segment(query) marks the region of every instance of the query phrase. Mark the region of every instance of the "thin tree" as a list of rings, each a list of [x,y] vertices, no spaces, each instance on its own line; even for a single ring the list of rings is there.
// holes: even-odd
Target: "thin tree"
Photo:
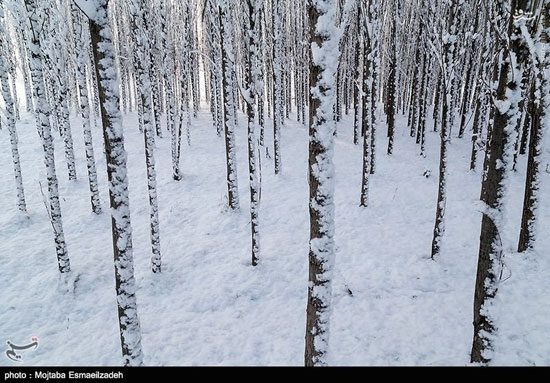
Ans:
[[[536,224],[540,193],[542,150],[543,135],[550,105],[550,82],[548,78],[550,65],[550,2],[547,0],[543,2],[541,20],[535,47],[536,51],[531,55],[536,61],[532,64],[536,72],[535,85],[538,90],[535,94],[537,98],[536,102],[537,106],[530,132],[529,148],[522,218],[518,247],[518,252],[522,252],[533,247],[535,240]]]
[[[454,72],[453,67],[455,64],[457,31],[457,5],[456,0],[451,0],[446,9],[447,15],[446,25],[448,37],[442,43],[442,50],[440,58],[441,82],[441,104],[442,114],[441,118],[439,179],[438,186],[438,193],[435,222],[434,227],[431,250],[431,258],[434,259],[439,255],[441,247],[441,241],[445,231],[445,217],[447,194],[447,167],[448,159],[447,157],[450,138],[450,126],[451,124],[449,111],[452,106],[450,100],[452,89],[449,87],[453,84]]]
[[[6,42],[8,37],[5,27],[5,18],[3,8],[0,7],[0,76],[1,90],[4,101],[7,125],[10,136],[10,140],[14,170],[14,175],[16,183],[17,199],[17,206],[19,211],[23,212],[27,212],[23,183],[18,145],[18,138],[16,130],[16,119],[15,104],[13,100],[9,85],[8,75],[8,68],[6,55],[9,54]]]
[[[61,273],[66,273],[70,271],[70,263],[64,235],[58,186],[58,181],[56,173],[53,140],[49,117],[50,108],[46,100],[46,94],[43,67],[43,52],[41,48],[40,32],[43,24],[42,15],[42,11],[38,6],[36,0],[25,0],[29,38],[27,39],[29,56],[29,65],[33,88],[33,94],[38,132],[42,140],[42,144],[44,153],[48,187],[48,211],[54,233],[58,266]]]
[[[245,37],[245,84],[246,88],[245,93],[245,98],[248,121],[248,148],[249,170],[250,196],[251,229],[252,249],[252,265],[255,266],[258,264],[260,252],[259,211],[260,196],[259,183],[259,168],[257,162],[256,131],[256,105],[255,100],[260,97],[260,92],[263,87],[263,84],[259,76],[260,72],[260,58],[258,54],[260,46],[260,15],[263,10],[262,5],[258,5],[254,0],[246,0],[246,4],[248,16]]]
[[[230,4],[228,0],[219,0],[219,14],[220,44],[222,71],[223,114],[223,121],[225,136],[226,158],[228,197],[229,207],[234,210],[239,210],[239,201],[236,159],[235,152],[236,148],[235,145],[234,130],[235,126],[233,113],[235,100],[234,99],[233,84],[231,77],[233,62],[233,47],[231,31]]]
[[[152,99],[150,56],[149,31],[148,22],[150,15],[148,8],[149,6],[145,0],[135,0],[132,4],[132,12],[133,22],[136,27],[137,40],[136,59],[136,66],[137,84],[142,105],[143,126],[147,180],[150,208],[150,232],[152,251],[152,256],[151,260],[153,273],[157,273],[161,272],[161,259],[158,196],[157,195],[155,162],[154,153],[154,138],[155,132]]]
[[[100,214],[102,210],[99,197],[99,192],[97,175],[92,138],[90,114],[90,105],[88,95],[88,88],[86,78],[86,67],[89,55],[86,47],[89,47],[89,27],[87,18],[82,19],[78,9],[73,3],[72,10],[73,28],[75,35],[75,39],[78,45],[76,51],[77,56],[76,75],[78,84],[80,100],[80,109],[83,128],[86,158],[90,193],[90,199],[92,210],[95,214]]]
[[[390,57],[388,58],[389,62],[389,71],[387,83],[387,105],[385,105],[387,113],[387,121],[388,131],[387,129],[388,143],[387,154],[392,155],[393,151],[395,128],[396,100],[396,73],[398,69],[397,56],[396,52],[397,50],[397,26],[398,22],[397,17],[397,1],[395,0],[391,2],[390,20],[391,38]]]

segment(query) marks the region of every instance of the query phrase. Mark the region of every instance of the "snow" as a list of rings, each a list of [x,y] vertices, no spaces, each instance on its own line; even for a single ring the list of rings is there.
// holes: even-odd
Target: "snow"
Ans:
[[[134,113],[122,116],[127,157],[138,309],[145,365],[303,365],[309,234],[307,160],[308,130],[290,118],[281,132],[281,155],[286,164],[284,172],[274,177],[271,160],[262,157],[262,194],[260,218],[262,241],[261,263],[255,267],[250,266],[250,216],[247,208],[237,212],[226,211],[225,140],[217,136],[205,104],[192,124],[193,144],[182,151],[182,181],[173,181],[169,138],[155,139],[160,222],[163,229],[163,271],[154,275],[150,268],[149,209],[143,139]],[[430,260],[439,155],[439,134],[431,131],[431,117],[426,126],[426,158],[421,157],[402,116],[397,117],[393,156],[385,156],[386,134],[378,134],[377,170],[369,179],[369,207],[359,208],[362,148],[353,144],[353,118],[350,114],[339,123],[335,147],[335,250],[329,360],[330,365],[468,365],[473,333],[472,309],[481,216],[479,208],[480,173],[469,172],[471,140],[455,138],[449,146],[445,237],[437,261]],[[72,271],[62,278],[57,269],[54,240],[38,183],[45,180],[42,150],[33,117],[24,113],[17,129],[29,219],[17,212],[8,129],[0,130],[0,167],[5,180],[0,186],[0,294],[4,308],[0,312],[0,342],[26,343],[33,335],[39,337],[39,348],[23,353],[23,365],[118,365],[122,363],[117,315],[107,177],[100,127],[92,125],[100,194],[105,212],[98,216],[90,211],[84,140],[80,131],[81,118],[72,117],[78,180],[69,182],[61,137],[53,131],[65,234]],[[515,254],[521,217],[526,156],[519,156],[518,172],[510,175],[503,235],[504,275],[491,309],[498,331],[494,343],[493,365],[550,365],[550,307],[547,303],[550,267],[548,230],[550,209],[547,198],[550,185],[548,172],[541,175],[539,236],[532,252]],[[235,133],[241,204],[249,200],[246,117],[240,113]],[[271,119],[266,119],[266,137],[272,137]],[[14,365],[9,359],[0,356],[0,365]],[[378,127],[384,129],[384,119],[377,115]],[[483,155],[478,157],[478,169],[482,168]],[[429,169],[432,176],[422,176]]]

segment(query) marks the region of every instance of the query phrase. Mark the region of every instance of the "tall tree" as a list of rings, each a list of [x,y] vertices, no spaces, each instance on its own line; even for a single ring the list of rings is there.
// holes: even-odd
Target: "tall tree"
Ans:
[[[517,123],[521,76],[520,65],[516,59],[522,46],[519,31],[518,16],[520,10],[527,12],[530,8],[527,0],[512,0],[511,4],[500,0],[495,2],[492,16],[493,30],[502,37],[495,66],[498,75],[495,96],[492,106],[494,118],[485,159],[487,171],[482,183],[481,199],[485,206],[482,216],[480,242],[474,301],[474,334],[471,355],[471,362],[488,363],[491,358],[492,345],[496,329],[488,306],[496,294],[504,255],[501,241],[504,201],[506,195],[507,175],[512,160],[513,136]]]
[[[260,197],[259,172],[256,141],[256,105],[255,100],[260,98],[260,94],[263,84],[260,78],[260,58],[258,54],[261,42],[260,39],[260,15],[263,10],[262,4],[258,4],[253,0],[246,0],[246,5],[248,16],[245,34],[245,49],[246,53],[245,66],[245,83],[246,87],[245,94],[246,107],[248,120],[248,148],[249,170],[250,196],[251,229],[252,247],[252,265],[256,266],[259,260],[260,253],[259,210]]]
[[[29,36],[27,40],[29,55],[29,64],[33,88],[33,97],[35,101],[35,114],[37,122],[38,132],[42,140],[42,144],[44,153],[48,187],[48,211],[54,233],[58,266],[61,273],[65,273],[70,271],[70,263],[64,233],[59,196],[58,181],[56,173],[53,140],[49,117],[50,107],[46,101],[45,80],[43,70],[43,54],[40,37],[42,31],[44,10],[40,8],[36,0],[25,0],[27,22]]]
[[[233,38],[231,31],[230,2],[227,0],[219,0],[219,22],[222,75],[223,111],[223,120],[225,136],[226,158],[228,197],[229,207],[234,210],[239,209],[239,202],[236,158],[235,151],[236,150],[234,133],[235,125],[234,119],[235,103],[232,79],[233,65]]]
[[[441,127],[440,138],[441,136],[438,191],[438,195],[436,208],[436,212],[431,251],[431,258],[434,259],[439,255],[441,248],[441,243],[445,230],[445,216],[447,196],[447,177],[448,149],[450,138],[450,127],[452,123],[449,111],[452,107],[450,102],[452,90],[452,85],[454,82],[454,69],[456,56],[457,36],[457,11],[457,0],[451,0],[444,9],[447,15],[446,26],[440,29],[446,28],[447,32],[442,44],[442,50],[440,58],[441,82],[441,100],[442,108]]]
[[[141,333],[135,294],[136,290],[134,274],[132,236],[129,202],[127,167],[127,154],[124,147],[124,140],[119,101],[118,79],[114,69],[116,65],[112,29],[109,23],[108,10],[108,0],[97,0],[93,1],[75,0],[76,4],[84,11],[90,20],[90,31],[96,74],[98,81],[98,94],[99,98],[109,185],[115,274],[121,346],[124,365],[129,366],[143,365],[143,355],[141,345]]]
[[[391,25],[390,24],[391,47],[389,48],[390,54],[388,59],[389,63],[389,70],[386,87],[387,87],[386,107],[387,123],[388,131],[387,129],[388,143],[387,154],[391,155],[393,152],[395,130],[396,100],[396,73],[398,69],[397,56],[397,29],[398,25],[397,14],[397,9],[398,5],[396,0],[389,2],[390,12],[389,17]]]
[[[132,4],[132,12],[133,22],[136,27],[137,48],[136,51],[136,66],[137,84],[142,106],[143,126],[147,180],[150,208],[150,232],[152,251],[152,256],[151,260],[153,273],[157,273],[161,271],[161,257],[158,203],[156,175],[154,152],[154,136],[155,134],[151,80],[150,53],[151,48],[149,43],[150,37],[148,22],[150,17],[149,6],[145,0],[135,0]]]
[[[540,24],[530,29],[535,31],[534,44],[535,51],[531,53],[532,65],[535,72],[536,104],[536,110],[530,132],[529,148],[521,225],[518,247],[518,253],[534,247],[536,229],[537,213],[540,196],[541,168],[542,156],[542,144],[550,107],[550,34],[550,1],[546,0],[541,3],[542,13],[538,15]]]
[[[8,41],[7,31],[5,27],[5,17],[3,9],[0,6],[0,76],[1,90],[4,101],[6,116],[8,130],[10,135],[10,139],[14,171],[14,175],[16,183],[17,197],[17,206],[19,211],[27,212],[22,176],[20,159],[18,145],[18,138],[16,130],[16,117],[15,104],[10,89],[8,75],[8,68],[7,57],[12,53],[8,51],[7,39]]]
[[[90,114],[90,107],[86,77],[86,68],[89,55],[86,47],[89,47],[89,27],[87,18],[83,20],[77,7],[73,4],[72,9],[73,28],[77,45],[76,51],[77,55],[76,75],[78,84],[80,99],[80,109],[82,121],[87,165],[91,204],[93,213],[100,214],[102,210],[99,197],[99,191],[92,137]]]
[[[331,284],[334,253],[334,176],[333,153],[335,124],[333,116],[335,79],[337,64],[333,58],[338,56],[338,31],[335,25],[334,12],[335,4],[334,0],[313,0],[308,5],[310,29],[310,42],[311,50],[310,75],[309,158],[309,181],[310,193],[309,204],[310,226],[309,259],[309,278],[305,346],[305,366],[319,366],[328,364],[328,345],[330,310],[332,289]]]
[[[284,119],[283,66],[283,50],[282,52],[284,31],[282,26],[283,8],[282,0],[271,0],[273,23],[272,27],[273,43],[273,121],[274,145],[274,168],[275,174],[281,173],[281,137],[281,129]]]

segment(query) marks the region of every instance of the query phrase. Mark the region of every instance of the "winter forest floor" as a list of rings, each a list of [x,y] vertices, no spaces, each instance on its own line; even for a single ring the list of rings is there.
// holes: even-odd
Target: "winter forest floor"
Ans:
[[[138,304],[146,365],[303,365],[308,269],[308,244],[309,232],[307,168],[308,136],[306,127],[288,119],[282,133],[282,175],[274,176],[272,160],[262,157],[261,234],[261,262],[255,269],[250,264],[249,193],[245,119],[242,114],[236,133],[239,189],[241,210],[235,213],[226,211],[225,155],[223,139],[217,137],[205,104],[191,127],[191,147],[182,140],[182,181],[172,180],[169,133],[156,140],[156,152],[163,272],[155,275],[150,271],[149,209],[143,137],[138,131],[136,114],[124,116],[126,148],[129,156],[130,199]],[[439,137],[427,124],[427,158],[419,157],[419,148],[408,135],[405,118],[399,118],[393,156],[386,156],[387,141],[383,121],[377,135],[376,174],[370,178],[369,208],[359,208],[362,148],[352,144],[352,116],[339,123],[335,154],[336,178],[336,268],[334,278],[329,357],[332,365],[468,365],[473,333],[473,299],[481,217],[479,202],[481,172],[469,173],[470,139],[453,136],[450,148],[446,228],[441,255],[435,262],[429,259],[435,213],[438,181]],[[16,211],[11,154],[7,129],[0,130],[0,167],[4,182],[0,183],[0,342],[27,343],[32,336],[40,338],[38,350],[23,352],[24,365],[119,365],[121,361],[115,293],[111,232],[106,173],[100,129],[93,130],[103,212],[99,217],[91,213],[82,132],[79,118],[71,119],[79,181],[69,182],[61,137],[54,132],[63,221],[72,269],[70,277],[74,290],[68,292],[58,273],[52,232],[38,182],[46,190],[43,154],[32,116],[27,115],[17,124],[29,218]],[[511,176],[504,241],[506,267],[494,307],[498,330],[492,365],[550,365],[550,256],[550,223],[550,174],[543,173],[538,243],[532,253],[516,254],[523,194],[526,158],[522,155],[517,172]],[[265,138],[272,152],[272,129],[268,119]],[[0,356],[0,365],[15,365],[8,359]]]

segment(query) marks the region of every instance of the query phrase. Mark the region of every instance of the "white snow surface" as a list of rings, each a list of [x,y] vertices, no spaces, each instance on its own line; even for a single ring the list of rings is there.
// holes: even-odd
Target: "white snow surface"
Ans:
[[[272,160],[262,157],[262,197],[260,213],[262,244],[259,266],[251,267],[246,118],[240,114],[236,133],[240,212],[227,210],[224,140],[217,137],[205,104],[191,128],[192,147],[182,142],[182,181],[172,180],[169,133],[155,140],[163,266],[162,274],[152,274],[150,265],[149,209],[143,141],[135,113],[123,117],[128,170],[138,307],[145,365],[303,365],[309,230],[307,165],[308,129],[290,119],[281,130],[283,173],[274,177]],[[329,359],[330,365],[468,365],[473,333],[473,299],[481,220],[479,208],[480,174],[468,172],[471,140],[454,138],[450,144],[446,228],[439,259],[429,260],[436,204],[439,134],[432,132],[430,119],[426,129],[426,158],[421,157],[402,116],[398,117],[393,156],[387,156],[384,120],[379,121],[376,174],[369,179],[369,208],[359,208],[362,147],[352,145],[353,125],[351,114],[339,122],[335,148],[336,249],[331,320]],[[38,183],[45,185],[43,154],[33,117],[25,113],[17,125],[29,217],[17,212],[8,129],[0,130],[0,169],[4,180],[0,185],[0,343],[28,344],[33,336],[39,337],[39,349],[22,351],[24,365],[118,365],[122,363],[118,326],[107,180],[101,130],[92,126],[103,212],[99,217],[91,212],[81,120],[71,119],[79,179],[69,183],[61,138],[54,132],[64,229],[72,270],[65,284],[58,271],[52,232]],[[498,327],[493,365],[550,365],[550,271],[549,202],[550,174],[542,173],[537,243],[532,253],[516,254],[524,187],[526,156],[521,156],[517,173],[511,174],[504,234],[505,270],[492,310]],[[1,352],[0,365],[16,365]],[[267,118],[266,137],[272,137],[271,120]],[[481,154],[477,169],[483,168]],[[429,169],[431,177],[422,176]]]

